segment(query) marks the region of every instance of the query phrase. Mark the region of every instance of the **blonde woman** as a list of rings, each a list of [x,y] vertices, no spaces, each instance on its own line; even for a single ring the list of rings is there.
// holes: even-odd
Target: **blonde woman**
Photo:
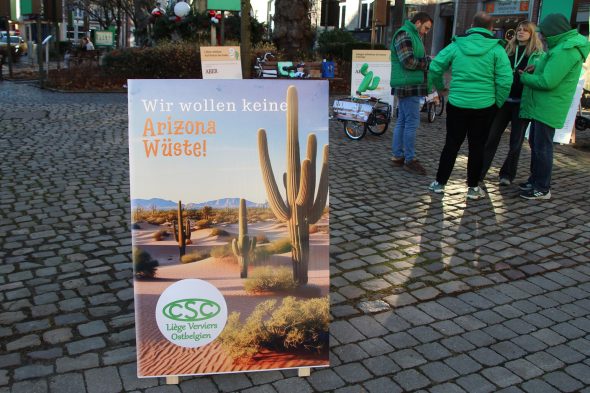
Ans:
[[[498,147],[501,137],[509,122],[511,123],[511,129],[508,155],[505,160],[499,174],[499,185],[504,186],[511,185],[516,175],[518,162],[526,128],[528,124],[527,120],[519,118],[520,104],[523,88],[520,78],[519,70],[524,70],[529,66],[534,65],[543,52],[543,45],[536,32],[536,25],[529,21],[523,21],[518,24],[514,37],[507,42],[506,49],[513,71],[513,81],[508,99],[495,115],[484,150],[484,160],[480,180],[483,181],[490,167]]]

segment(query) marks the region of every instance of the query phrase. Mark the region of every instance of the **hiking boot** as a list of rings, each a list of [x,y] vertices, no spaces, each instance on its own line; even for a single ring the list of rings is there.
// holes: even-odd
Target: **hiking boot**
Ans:
[[[426,171],[425,169],[416,158],[408,162],[405,162],[403,169],[409,172],[412,172],[422,176],[426,175]]]
[[[480,187],[468,187],[468,191],[466,197],[467,198],[473,200],[477,200],[485,197],[486,195],[485,191]]]
[[[390,159],[390,160],[393,165],[394,166],[398,167],[402,167],[404,164],[404,158],[402,157],[398,157],[392,156]]]
[[[523,191],[529,191],[533,189],[533,187],[531,183],[527,181],[528,182],[520,183],[519,185],[519,189]]]
[[[438,183],[437,181],[433,181],[429,186],[428,189],[433,192],[436,193],[440,194],[444,193],[445,185],[443,184]]]
[[[502,186],[507,186],[511,185],[511,181],[507,178],[503,177],[500,177],[499,181],[499,185]]]
[[[551,198],[551,194],[549,190],[545,192],[533,189],[531,189],[527,191],[523,191],[520,195],[520,197],[525,199],[532,200],[547,200]]]

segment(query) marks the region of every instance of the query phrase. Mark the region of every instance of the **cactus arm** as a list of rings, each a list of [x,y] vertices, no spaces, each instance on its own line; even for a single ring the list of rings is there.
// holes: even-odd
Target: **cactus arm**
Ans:
[[[312,224],[316,222],[320,219],[327,201],[328,187],[328,158],[329,152],[328,145],[325,145],[323,151],[323,161],[320,178],[320,181],[318,186],[317,195],[309,216],[309,223]]]
[[[173,221],[173,230],[174,238],[177,243],[178,240],[178,233],[176,225],[176,221]]]
[[[286,159],[287,169],[287,197],[290,204],[297,200],[298,189],[300,180],[300,157],[298,131],[298,97],[296,88],[293,86],[289,86],[287,90],[287,112],[286,117],[287,139]]]
[[[237,256],[240,256],[240,253],[239,248],[237,243],[237,239],[233,239],[232,242],[232,249],[233,253]]]
[[[258,134],[259,156],[262,171],[262,175],[269,201],[269,204],[273,212],[279,221],[287,221],[290,215],[290,211],[283,200],[278,189],[274,176],[270,162],[270,158],[268,152],[268,148],[265,130],[259,129]]]
[[[186,224],[186,231],[185,238],[188,240],[192,239],[191,238],[191,234],[190,221],[187,217]]]
[[[240,237],[246,234],[247,232],[247,215],[245,199],[240,199],[239,212],[239,235]]]
[[[249,252],[253,252],[256,247],[257,242],[256,237],[253,237],[251,240]]]
[[[297,199],[294,203],[298,206],[301,206],[305,208],[310,205],[310,201],[312,200],[313,196],[313,183],[311,183],[315,181],[313,174],[313,168],[311,167],[311,163],[309,159],[305,159],[303,162],[301,174],[301,179],[299,189],[299,193]]]
[[[367,63],[363,63],[363,64],[360,69],[360,72],[362,75],[366,75],[369,65]]]
[[[375,76],[372,81],[370,85],[368,86],[368,90],[375,90],[377,87],[380,81],[380,77],[376,76]]]
[[[178,201],[177,219],[178,221],[178,241],[180,245],[184,245],[185,240],[183,224],[182,204],[181,201]]]

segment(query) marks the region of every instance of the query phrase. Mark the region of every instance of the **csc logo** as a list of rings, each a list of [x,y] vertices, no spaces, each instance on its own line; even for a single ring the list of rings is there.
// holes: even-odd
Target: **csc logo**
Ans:
[[[162,312],[166,317],[176,321],[187,322],[201,321],[212,318],[220,313],[221,307],[216,302],[206,299],[201,299],[195,298],[193,299],[183,299],[172,302],[164,306]]]

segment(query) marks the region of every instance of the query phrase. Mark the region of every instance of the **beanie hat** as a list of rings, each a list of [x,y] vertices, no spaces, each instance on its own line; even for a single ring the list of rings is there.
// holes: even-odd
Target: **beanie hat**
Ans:
[[[547,15],[539,25],[538,29],[544,36],[548,37],[558,35],[566,32],[571,30],[572,28],[569,22],[563,14],[557,13],[553,13],[548,15]]]

